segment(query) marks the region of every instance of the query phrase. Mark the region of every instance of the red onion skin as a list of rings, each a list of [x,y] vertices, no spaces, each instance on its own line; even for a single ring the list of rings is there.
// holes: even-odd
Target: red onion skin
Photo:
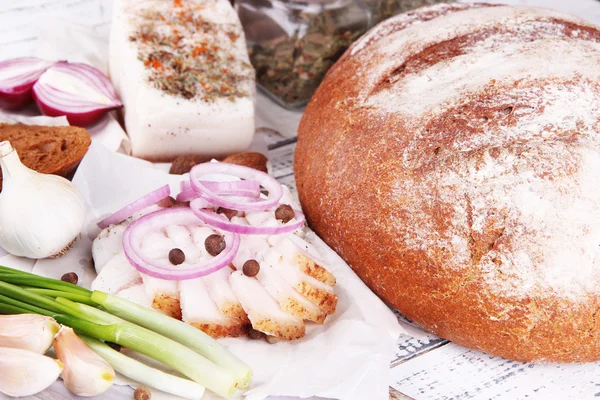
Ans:
[[[99,228],[104,229],[110,225],[118,223],[132,216],[136,212],[143,210],[145,208],[157,203],[170,195],[170,189],[169,185],[165,185],[145,195],[131,203],[123,207],[108,217],[102,220],[97,224]]]
[[[277,226],[263,226],[265,227],[246,225],[240,225],[219,217],[214,211],[207,210],[203,208],[204,204],[204,199],[193,199],[190,206],[193,213],[200,219],[213,228],[232,233],[250,235],[276,235],[290,233],[302,227],[305,223],[305,216],[300,210],[294,210],[296,214],[296,221],[285,225]]]
[[[153,212],[142,217],[128,226],[123,235],[122,243],[124,252],[126,257],[132,266],[141,272],[154,277],[167,280],[179,280],[192,279],[207,275],[223,268],[227,267],[239,249],[240,243],[240,238],[238,234],[224,233],[231,241],[227,243],[227,248],[210,262],[204,265],[200,265],[196,268],[185,270],[170,265],[168,271],[163,267],[154,265],[152,260],[148,260],[134,242],[132,236],[136,236],[135,230],[141,229],[144,224],[148,224],[155,218],[163,219],[169,217],[169,221],[177,221],[178,217],[195,220],[196,218],[189,208],[181,207],[177,207]],[[197,220],[198,224],[205,225],[201,220]]]
[[[19,85],[8,88],[0,89],[0,108],[8,110],[18,110],[33,102],[32,89],[40,75],[53,65],[51,61],[47,66],[36,71],[34,69],[25,75],[26,82]],[[25,57],[21,58],[10,59],[0,62],[3,68],[10,64],[34,61],[44,61],[35,57]],[[18,79],[18,77],[14,77],[8,80]],[[25,77],[22,74],[21,78]]]
[[[205,163],[199,164],[193,167],[190,172],[190,182],[193,189],[200,194],[200,197],[204,198],[215,206],[244,211],[257,211],[266,210],[277,204],[283,193],[281,186],[274,178],[263,172],[244,166],[219,162],[217,163]],[[218,174],[229,175],[244,179],[255,181],[269,191],[268,199],[259,199],[254,202],[246,202],[242,203],[226,199],[222,196],[206,187],[201,179],[202,173],[207,174]]]
[[[67,119],[70,125],[82,127],[88,126],[96,122],[107,113],[107,109],[99,109],[83,113],[72,113],[66,114],[65,112],[58,110],[39,101],[34,90],[33,97],[39,109],[44,115],[52,117],[66,116]]]
[[[10,91],[6,90],[0,90],[0,108],[8,110],[17,110],[23,108],[33,101],[32,94],[32,88],[35,82],[30,83],[32,84],[23,85],[16,88]]]

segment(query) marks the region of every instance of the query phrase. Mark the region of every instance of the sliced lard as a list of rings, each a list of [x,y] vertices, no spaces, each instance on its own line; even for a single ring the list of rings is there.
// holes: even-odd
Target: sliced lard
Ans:
[[[246,331],[247,327],[240,319],[227,316],[223,314],[211,298],[204,282],[200,277],[196,279],[185,280],[180,282],[180,293],[183,321],[203,331],[213,337],[241,336]]]
[[[230,275],[230,283],[232,288],[248,315],[254,329],[278,338],[290,340],[298,339],[304,336],[306,327],[302,319],[294,315],[289,314],[282,310],[279,305],[269,294],[259,281],[254,278],[247,277],[237,270]]]
[[[115,294],[125,289],[140,283],[142,282],[140,273],[130,264],[122,250],[115,255],[107,262],[91,285],[92,290],[99,290],[111,294]]]

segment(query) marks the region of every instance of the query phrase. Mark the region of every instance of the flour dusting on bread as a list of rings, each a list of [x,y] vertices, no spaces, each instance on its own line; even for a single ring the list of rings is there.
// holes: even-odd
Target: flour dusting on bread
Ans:
[[[600,360],[600,324],[596,315],[600,310],[600,119],[600,29],[580,19],[548,10],[527,7],[438,5],[389,19],[364,36],[333,67],[310,102],[301,123],[295,157],[295,173],[300,198],[311,227],[350,264],[371,289],[410,318],[445,338],[466,346],[516,360],[583,361]]]

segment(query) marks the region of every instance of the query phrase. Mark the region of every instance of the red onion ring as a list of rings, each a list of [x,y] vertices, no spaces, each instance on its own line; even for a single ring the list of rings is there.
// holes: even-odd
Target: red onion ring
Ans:
[[[236,233],[223,232],[226,244],[225,249],[208,263],[200,265],[196,264],[186,267],[172,265],[169,261],[151,259],[145,256],[140,247],[142,239],[150,232],[171,225],[192,224],[205,225],[189,208],[177,207],[157,211],[148,214],[138,219],[128,226],[123,235],[123,247],[126,258],[139,272],[158,278],[168,280],[178,280],[193,279],[213,273],[227,266],[232,260],[239,249],[240,237]]]
[[[97,224],[99,228],[103,229],[109,226],[109,225],[118,223],[132,216],[136,212],[156,203],[170,195],[170,188],[168,184],[158,189],[145,195],[137,200],[119,210]]]
[[[204,185],[212,191],[222,195],[234,195],[259,198],[260,194],[260,185],[257,181],[249,180],[241,180],[237,181],[202,181],[203,186]],[[194,190],[194,189],[190,181],[181,181],[180,185],[181,191]]]
[[[286,224],[281,226],[269,227],[261,227],[237,224],[230,221],[213,211],[206,210],[204,199],[195,199],[190,202],[190,207],[194,214],[203,221],[212,227],[234,233],[252,235],[277,235],[292,232],[301,227],[305,222],[305,216],[300,210],[294,210],[297,218],[295,222]]]
[[[203,184],[212,191],[220,195],[248,197],[251,198],[256,198],[260,197],[260,184],[255,181],[242,180],[238,181],[229,181],[225,182],[207,181],[202,181]],[[189,201],[201,195],[191,186],[190,181],[182,181],[180,184],[181,192],[177,195],[176,200],[183,202]]]
[[[204,198],[216,206],[242,211],[260,211],[269,209],[276,205],[282,196],[283,191],[280,183],[268,174],[248,167],[220,162],[208,162],[194,166],[190,172],[190,182],[192,187]],[[268,197],[254,202],[239,202],[224,198],[220,194],[215,192],[205,185],[201,179],[203,175],[218,174],[229,175],[248,180],[257,182],[269,192]]]
[[[199,195],[197,192],[192,189],[188,189],[180,192],[176,197],[176,201],[181,202],[186,202],[198,197]]]
[[[0,108],[9,109],[18,109],[23,107],[32,101],[32,88],[38,79],[54,62],[34,57],[24,57],[7,60],[0,62],[0,70],[6,75],[11,75],[6,78],[0,78]]]

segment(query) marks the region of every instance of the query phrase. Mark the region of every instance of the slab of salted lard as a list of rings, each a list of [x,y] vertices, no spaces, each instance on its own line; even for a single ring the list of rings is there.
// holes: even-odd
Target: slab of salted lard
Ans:
[[[181,311],[178,281],[155,278],[145,274],[140,274],[142,278],[146,294],[152,301],[152,308],[153,308],[167,315],[177,319],[181,319]]]
[[[199,329],[213,337],[226,337],[230,336],[235,337],[240,336],[245,333],[247,327],[240,319],[231,317],[224,315],[213,301],[202,278],[193,279],[180,281],[179,286],[183,321]]]
[[[229,275],[233,272],[231,268],[227,266],[218,271],[202,277],[204,283],[211,298],[223,314],[227,316],[239,318],[243,322],[249,322],[247,315],[232,289],[229,282]]]
[[[230,276],[230,283],[232,288],[248,315],[254,329],[279,338],[289,340],[299,339],[305,335],[305,325],[302,319],[296,316],[287,313],[281,309],[279,305],[269,294],[259,281],[254,278],[249,278],[239,271],[235,271]]]
[[[299,269],[298,266],[288,260],[275,250],[271,250],[263,259],[267,263],[273,268],[280,273],[281,277],[300,293],[317,306],[327,315],[332,314],[335,310],[337,306],[338,297],[334,292],[332,287],[310,276]]]
[[[271,296],[274,299],[278,302],[282,310],[290,314],[301,318],[319,323],[323,323],[327,315],[316,305],[302,295],[287,282],[273,266],[264,261],[260,263],[260,268],[259,273],[255,276],[258,280]]]
[[[111,294],[115,294],[125,289],[140,283],[142,280],[140,274],[129,262],[125,256],[124,252],[122,250],[115,255],[105,264],[96,278],[91,285],[91,290],[99,290]]]
[[[92,244],[92,255],[96,272],[99,274],[108,261],[114,256],[123,250],[122,239],[123,234],[128,225],[128,224],[123,223],[115,225],[112,225],[102,230],[94,240]]]
[[[92,255],[96,272],[99,274],[108,260],[118,253],[122,251],[122,241],[123,233],[132,221],[137,219],[144,215],[158,210],[163,208],[155,204],[148,207],[136,213],[131,217],[117,224],[113,224],[102,230],[94,240],[92,246]]]
[[[118,296],[145,307],[149,309],[152,305],[152,299],[147,296],[143,283],[138,284],[122,290],[117,293]]]
[[[130,138],[134,156],[156,161],[168,161],[181,154],[200,154],[210,156],[219,156],[247,149],[254,134],[254,100],[255,96],[254,73],[249,61],[242,29],[236,14],[228,0],[194,0],[176,1],[154,0],[114,0],[111,32],[109,68],[112,81],[124,105],[125,127]]]
[[[230,286],[229,281],[229,274],[233,271],[228,266],[218,271],[202,277],[202,279],[210,296],[222,313],[227,316],[239,318],[243,322],[247,323],[248,319],[246,314]],[[213,229],[203,226],[191,226],[190,230],[192,238],[198,252],[197,262],[202,264],[209,262],[213,257],[207,253],[204,244],[207,237],[216,233]]]
[[[316,249],[309,243],[295,234],[288,234],[284,235],[275,235],[271,236],[267,239],[269,244],[285,257],[291,263],[296,266],[304,273],[332,287],[336,284],[336,277],[325,267],[325,263],[321,258]]]

